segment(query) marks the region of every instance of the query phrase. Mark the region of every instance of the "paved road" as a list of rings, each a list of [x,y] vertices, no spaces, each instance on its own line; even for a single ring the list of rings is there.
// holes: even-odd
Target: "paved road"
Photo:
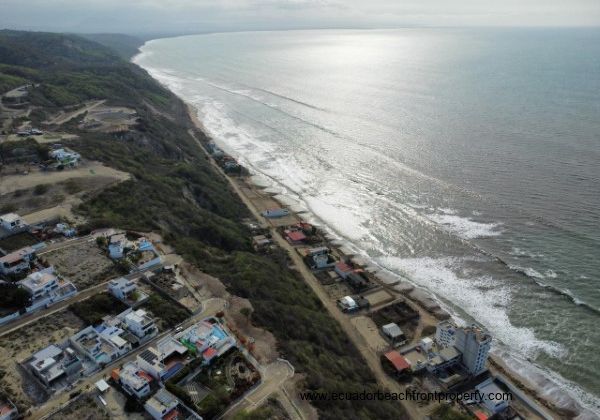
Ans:
[[[258,407],[272,394],[280,390],[284,382],[294,376],[294,368],[288,363],[280,359],[265,366],[260,366],[261,379],[261,383],[225,412],[221,417],[226,419],[231,418],[238,412],[242,410],[251,410]]]

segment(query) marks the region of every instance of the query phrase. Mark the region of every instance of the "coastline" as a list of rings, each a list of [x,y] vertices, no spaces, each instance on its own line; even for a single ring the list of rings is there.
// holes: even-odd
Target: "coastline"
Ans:
[[[534,383],[508,366],[507,362],[497,355],[489,354],[489,370],[495,375],[499,374],[504,376],[528,397],[532,399],[547,412],[543,413],[551,418],[560,418],[564,417],[571,418],[581,414],[573,411],[569,408],[562,408],[558,406],[549,398],[542,395],[543,391]],[[278,203],[283,207],[290,207],[287,203],[283,202],[276,197],[264,191],[264,186],[258,185],[252,180],[252,174],[239,178],[237,182],[223,172],[219,166],[215,164],[203,145],[198,141],[199,146],[216,168],[229,182],[235,192],[250,210],[257,220],[263,222],[264,218],[260,215],[260,211],[254,206],[249,196],[236,186],[238,182],[244,185],[254,193],[263,195]],[[427,325],[433,325],[446,317],[442,314],[446,312],[442,308],[441,313],[427,309],[423,304],[413,298],[407,293],[398,292],[411,306],[417,310]],[[187,108],[188,114],[195,127],[203,133],[207,138],[213,139],[198,116],[195,106],[185,101]],[[329,238],[327,238],[327,246],[339,253],[341,247]],[[436,300],[434,296],[421,289],[427,295],[422,298]],[[298,219],[304,220],[301,214],[295,214]],[[287,245],[283,237],[279,238]],[[573,400],[573,405],[578,404]],[[382,287],[386,287],[382,282]],[[314,289],[313,284],[309,284]],[[317,283],[316,287],[320,287]]]

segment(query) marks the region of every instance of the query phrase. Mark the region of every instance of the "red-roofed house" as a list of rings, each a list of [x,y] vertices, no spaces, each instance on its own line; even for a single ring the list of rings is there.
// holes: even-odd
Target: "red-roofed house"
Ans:
[[[474,413],[478,420],[487,420],[488,418],[488,416],[482,412],[480,411],[475,411]]]
[[[397,351],[391,351],[384,354],[383,359],[382,357],[382,362],[390,368],[397,373],[401,373],[407,370],[411,367],[410,363]]]
[[[335,266],[334,270],[341,278],[346,279],[348,275],[350,275],[353,271],[353,269],[347,264],[343,262],[337,262]]]
[[[210,362],[218,353],[214,348],[210,347],[209,347],[202,353],[203,357],[206,362]]]
[[[292,244],[295,245],[303,243],[306,239],[306,238],[305,234],[301,231],[293,230],[286,230],[285,232],[286,240]]]

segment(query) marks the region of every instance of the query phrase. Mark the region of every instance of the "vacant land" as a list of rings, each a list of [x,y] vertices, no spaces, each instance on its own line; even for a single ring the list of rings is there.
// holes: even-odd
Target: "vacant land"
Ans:
[[[129,179],[128,173],[110,168],[98,162],[92,162],[73,169],[55,170],[42,171],[37,169],[25,175],[19,175],[15,174],[3,176],[0,185],[0,195],[12,193],[18,190],[25,190],[33,188],[38,185],[55,184],[72,179],[95,177],[106,177],[110,178],[116,182]]]
[[[41,257],[56,268],[58,272],[66,278],[74,283],[79,290],[82,290],[108,280],[119,275],[118,274],[116,267],[97,245],[95,241],[83,241],[76,244],[45,253]]]
[[[5,212],[15,211],[23,215],[56,206],[60,204],[69,204],[74,205],[79,203],[81,196],[98,191],[111,185],[119,180],[112,176],[96,175],[97,176],[74,177],[64,181],[52,184],[41,184],[32,188],[24,189],[18,189],[8,193],[0,195],[0,211]],[[68,170],[66,174],[73,175]],[[19,175],[18,177],[27,177]]]
[[[97,397],[92,394],[85,394],[76,399],[76,400],[61,410],[49,417],[48,420],[95,420],[110,419],[108,412],[100,404]]]
[[[36,322],[4,336],[0,337],[0,377],[0,388],[4,390],[12,401],[23,411],[32,404],[41,402],[44,396],[40,395],[38,387],[31,379],[28,374],[24,374],[16,362],[25,360],[37,351],[53,343],[62,341],[85,326],[81,320],[70,311],[61,311],[46,317],[42,318]]]

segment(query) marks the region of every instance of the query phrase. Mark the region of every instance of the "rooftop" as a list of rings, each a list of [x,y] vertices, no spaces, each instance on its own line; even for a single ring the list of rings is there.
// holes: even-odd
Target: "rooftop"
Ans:
[[[384,355],[393,365],[398,372],[402,371],[409,368],[411,366],[407,359],[402,356],[399,352],[395,351],[390,351]]]
[[[1,216],[0,217],[1,220],[10,223],[15,222],[20,220],[21,218],[18,214],[14,213],[8,213]]]

